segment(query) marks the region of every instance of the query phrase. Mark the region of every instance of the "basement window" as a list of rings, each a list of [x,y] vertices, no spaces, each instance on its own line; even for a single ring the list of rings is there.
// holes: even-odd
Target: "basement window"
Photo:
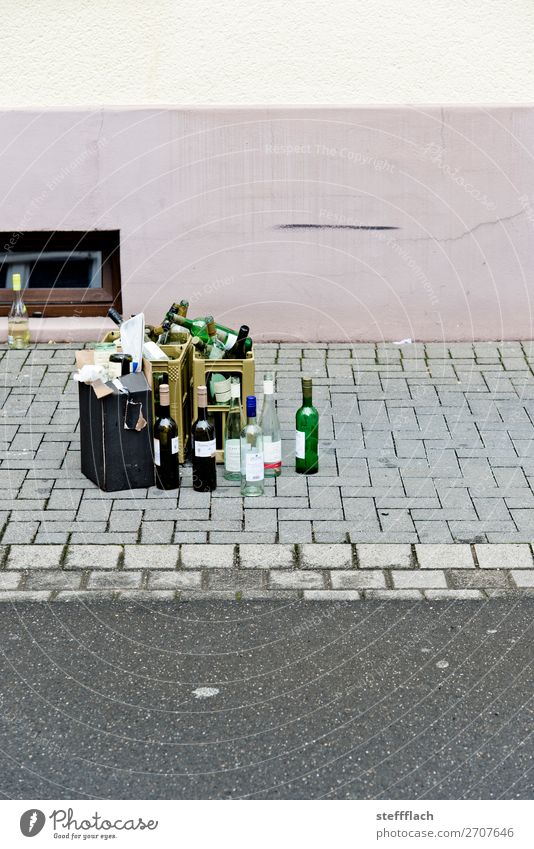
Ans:
[[[63,232],[13,232],[0,232],[0,315],[7,315],[12,299],[12,278],[14,273],[20,273],[24,292],[23,296],[30,316],[92,316],[105,315],[111,305],[122,311],[120,275],[119,231]]]

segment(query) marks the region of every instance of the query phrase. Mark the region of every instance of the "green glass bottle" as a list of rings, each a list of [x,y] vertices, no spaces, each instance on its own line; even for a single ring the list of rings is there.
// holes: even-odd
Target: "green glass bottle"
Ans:
[[[296,414],[296,473],[311,474],[317,473],[319,468],[318,455],[319,414],[312,402],[312,379],[308,377],[302,377],[302,384],[303,402]]]

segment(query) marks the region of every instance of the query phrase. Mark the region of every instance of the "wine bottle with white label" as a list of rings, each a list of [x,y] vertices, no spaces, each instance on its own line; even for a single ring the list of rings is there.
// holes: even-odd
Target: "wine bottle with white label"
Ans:
[[[263,405],[259,423],[263,434],[264,463],[265,477],[271,477],[280,476],[282,469],[281,442],[281,433],[274,393],[274,377],[271,372],[264,376],[263,388],[264,394]]]
[[[154,458],[156,477],[156,485],[159,489],[166,490],[178,489],[180,483],[179,468],[179,444],[178,429],[176,423],[170,416],[170,407],[169,384],[161,383],[159,387],[159,415],[154,426]]]
[[[207,403],[207,386],[197,386],[198,417],[193,427],[192,434],[193,464],[193,487],[195,491],[204,492],[215,490],[217,485],[216,464],[216,438],[214,425],[208,420]]]
[[[225,465],[224,478],[227,480],[235,480],[239,481],[241,476],[240,453],[240,440],[243,423],[243,419],[241,403],[241,389],[239,380],[231,384],[230,390],[231,394],[230,408],[227,414],[226,420],[224,440],[224,459]]]
[[[240,444],[241,479],[241,494],[245,496],[260,496],[264,494],[264,459],[262,430],[256,422],[256,396],[247,396],[246,402],[247,416],[247,423],[241,433]]]
[[[312,378],[302,377],[303,402],[296,414],[296,473],[311,474],[317,473],[319,468],[318,453],[319,414],[312,402]]]

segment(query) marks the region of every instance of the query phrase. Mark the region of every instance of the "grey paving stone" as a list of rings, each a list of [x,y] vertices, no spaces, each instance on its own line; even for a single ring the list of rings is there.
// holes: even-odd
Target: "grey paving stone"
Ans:
[[[117,567],[119,558],[123,551],[122,546],[114,545],[69,545],[65,562],[65,568],[78,570],[85,569],[114,569]]]
[[[82,575],[80,573],[55,570],[38,571],[34,570],[29,573],[26,582],[26,588],[29,590],[56,590],[79,589],[81,588]]]
[[[260,589],[266,585],[266,580],[267,574],[266,570],[244,570],[210,569],[207,573],[207,590],[220,589],[238,591],[256,589]]]
[[[353,563],[352,546],[349,544],[317,545],[318,544],[308,545],[305,544],[300,547],[300,562],[301,568],[324,569],[353,569]]]
[[[158,544],[170,543],[173,541],[175,525],[173,521],[159,521],[155,522],[144,522],[141,527],[141,543]]]
[[[181,566],[187,569],[212,568],[222,568],[231,569],[234,565],[234,556],[235,546],[231,545],[186,545],[181,545]]]
[[[345,590],[360,589],[378,589],[387,587],[384,574],[381,570],[359,570],[353,571],[330,571],[330,578],[333,589]]]
[[[25,590],[7,590],[0,593],[0,602],[8,602],[12,603],[23,602],[46,602],[50,600],[51,594],[50,590],[33,591]]]
[[[187,589],[196,588],[200,589],[202,584],[202,576],[200,571],[187,571],[181,570],[179,571],[173,571],[151,572],[148,578],[148,585],[149,589]]]
[[[269,586],[273,589],[325,589],[324,576],[325,573],[317,571],[299,570],[288,571],[276,570],[270,570],[269,575]]]
[[[305,601],[354,601],[359,600],[363,597],[358,591],[352,590],[303,590],[303,597]]]
[[[460,588],[497,588],[501,587],[505,588],[510,585],[509,573],[501,570],[455,570],[448,571],[448,576],[451,587]]]
[[[411,546],[404,544],[399,545],[391,544],[358,544],[356,548],[358,559],[358,564],[361,569],[376,569],[393,568],[398,569],[411,568]]]
[[[534,588],[534,569],[530,570],[512,570],[511,575],[515,584],[519,588]]]
[[[473,589],[441,589],[437,590],[425,590],[424,595],[428,600],[441,601],[445,601],[449,600],[456,601],[463,601],[482,600],[484,597],[483,593],[479,590]]]
[[[2,538],[3,544],[31,543],[36,535],[39,528],[39,523],[32,521],[23,522],[19,521],[16,522],[12,521],[7,526]]]
[[[294,564],[295,551],[293,545],[271,544],[240,544],[239,549],[240,567],[244,569],[259,569],[264,568],[275,569],[292,568]]]
[[[116,572],[118,571],[104,572],[94,571],[90,573],[87,585],[88,589],[98,589],[102,588],[111,589],[128,589],[141,588],[142,572],[140,571]]]
[[[179,547],[175,545],[126,545],[124,549],[124,569],[150,569],[148,570],[174,569],[177,567],[179,555]]]
[[[312,542],[312,526],[310,521],[285,521],[279,523],[279,541],[282,543],[301,543]]]
[[[179,529],[176,530],[172,541],[176,544],[184,543],[189,544],[206,544],[208,535],[206,531],[183,531]]]
[[[407,589],[414,588],[423,589],[446,588],[447,584],[445,573],[444,571],[434,570],[430,570],[392,571],[393,587],[400,589]]]
[[[23,571],[10,571],[8,572],[0,572],[0,590],[13,590],[18,589],[21,583],[23,576]]]
[[[7,561],[6,568],[10,570],[15,569],[21,570],[26,569],[59,569],[61,562],[64,549],[64,545],[44,545],[40,546],[30,545],[12,545],[9,554]]]
[[[389,589],[385,590],[375,589],[364,590],[364,595],[365,599],[380,601],[423,601],[423,595],[421,591],[414,589]]]
[[[416,545],[416,555],[421,569],[452,569],[450,568],[462,569],[475,568],[470,546],[466,545]]]
[[[534,568],[534,563],[529,545],[513,544],[501,545],[503,544],[481,544],[475,546],[479,566],[483,569],[530,569]]]

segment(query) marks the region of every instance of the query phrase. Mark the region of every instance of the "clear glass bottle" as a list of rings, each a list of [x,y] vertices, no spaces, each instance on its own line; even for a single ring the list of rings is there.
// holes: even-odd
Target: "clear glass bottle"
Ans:
[[[12,278],[12,288],[14,293],[14,297],[8,318],[8,346],[13,349],[22,349],[28,347],[30,340],[29,320],[26,307],[23,301],[21,289],[21,275],[18,273],[13,273]]]
[[[312,401],[312,378],[302,377],[302,384],[303,402],[296,414],[296,473],[311,474],[317,473],[319,468],[318,451],[319,419],[319,414]]]
[[[263,389],[264,393],[263,405],[259,423],[263,433],[264,467],[266,477],[275,477],[280,475],[282,470],[281,437],[281,430],[276,408],[274,392],[274,377],[272,372],[264,375]]]
[[[247,416],[247,423],[241,433],[240,445],[241,479],[241,494],[245,496],[260,496],[264,494],[264,467],[263,438],[261,429],[256,422],[256,396],[247,396],[246,402]]]
[[[241,404],[241,388],[239,380],[231,383],[231,395],[230,408],[227,414],[226,421],[224,439],[224,461],[225,465],[224,478],[227,480],[239,481],[241,477],[240,452],[240,443],[241,433],[243,426],[243,416]]]
[[[209,342],[207,346],[207,358],[211,360],[224,358],[226,354],[226,350],[225,346],[218,337],[216,325],[212,316],[207,317],[207,330],[209,338]]]

